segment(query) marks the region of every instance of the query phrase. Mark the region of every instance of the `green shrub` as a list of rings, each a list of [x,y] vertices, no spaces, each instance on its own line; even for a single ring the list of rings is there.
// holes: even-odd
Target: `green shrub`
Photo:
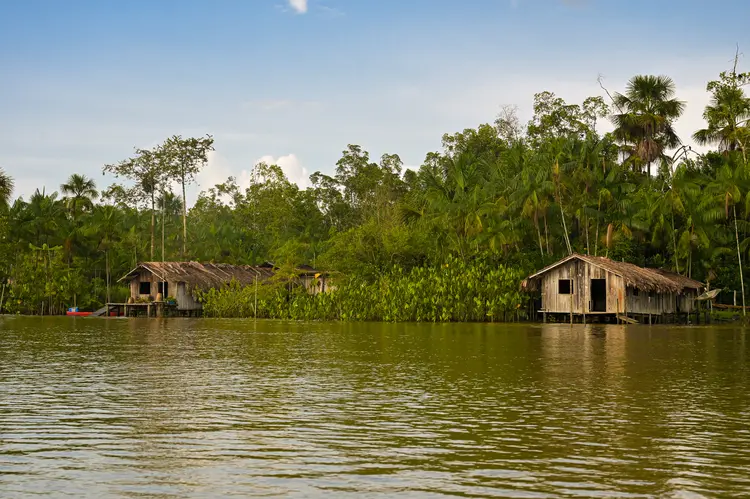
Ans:
[[[253,286],[242,287],[236,282],[219,289],[212,289],[200,295],[205,315],[209,317],[250,317],[303,320],[385,321],[390,322],[508,321],[518,318],[518,313],[525,313],[526,296],[519,292],[519,283],[526,273],[522,270],[479,260],[466,263],[459,259],[451,258],[441,266],[417,267],[408,270],[395,266],[387,273],[371,280],[359,277],[339,278],[335,291],[314,295],[308,294],[304,288],[290,281],[265,283],[257,287]]]

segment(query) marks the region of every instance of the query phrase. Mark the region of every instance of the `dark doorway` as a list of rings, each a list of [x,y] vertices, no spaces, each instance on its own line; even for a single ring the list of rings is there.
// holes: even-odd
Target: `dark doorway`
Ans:
[[[591,312],[606,312],[606,304],[607,300],[606,291],[606,279],[591,279]]]

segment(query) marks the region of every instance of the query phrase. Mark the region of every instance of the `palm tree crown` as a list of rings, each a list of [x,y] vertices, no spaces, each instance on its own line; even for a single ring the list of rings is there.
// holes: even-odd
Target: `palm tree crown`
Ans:
[[[750,117],[750,100],[746,97],[742,88],[735,86],[723,86],[715,89],[711,101],[704,111],[703,116],[707,123],[707,127],[697,131],[693,134],[693,139],[700,145],[718,144],[720,150],[727,151],[733,151],[739,149],[744,150],[749,135],[748,124]]]
[[[665,149],[680,146],[680,140],[673,127],[673,122],[684,112],[685,104],[675,98],[675,85],[672,79],[665,76],[641,75],[632,78],[628,83],[625,95],[616,93],[613,98],[615,106],[621,111],[611,118],[615,126],[614,136],[625,145],[631,159],[639,161],[641,167],[645,164],[649,166],[649,175],[651,163],[662,156]]]
[[[14,187],[14,183],[12,178],[4,172],[4,170],[0,168],[0,205],[9,205],[10,199]]]
[[[94,181],[84,175],[78,174],[72,174],[66,182],[60,186],[62,194],[66,196],[67,206],[73,214],[73,217],[76,218],[78,213],[87,208],[91,207],[93,201],[98,198],[99,194]]]

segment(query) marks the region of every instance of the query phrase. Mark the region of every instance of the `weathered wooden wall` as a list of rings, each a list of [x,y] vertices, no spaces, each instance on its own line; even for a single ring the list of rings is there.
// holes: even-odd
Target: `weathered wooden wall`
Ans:
[[[571,313],[571,295],[560,295],[558,291],[558,280],[563,279],[569,279],[573,280],[572,312],[576,314],[591,313],[591,279],[606,279],[606,313],[617,313],[619,303],[619,311],[622,312],[624,308],[624,287],[622,278],[600,268],[579,260],[572,260],[551,270],[542,276],[541,286],[542,290],[542,308],[555,313]]]
[[[683,313],[690,313],[696,310],[695,298],[696,299],[698,295],[697,290],[685,290],[683,294],[678,297],[678,301],[679,311]]]
[[[627,312],[635,314],[661,314],[690,313],[695,310],[695,299],[698,293],[694,290],[685,290],[682,294],[666,293],[662,294],[656,293],[650,295],[646,292],[640,291],[636,297],[634,291],[628,287],[628,305]]]
[[[169,283],[169,289],[175,289],[176,291],[175,298],[177,302],[177,310],[198,310],[202,309],[202,304],[195,299],[191,291],[189,290],[184,282],[179,282],[175,283]]]
[[[161,281],[150,272],[144,270],[134,277],[130,282],[130,295],[135,300],[147,298],[155,299],[158,293],[158,285]],[[167,285],[168,296],[163,296],[163,300],[169,297],[174,297],[177,302],[177,306],[178,310],[200,310],[203,305],[193,297],[192,293],[186,291],[186,287],[184,282],[173,282],[169,281]],[[151,282],[151,290],[149,294],[140,295],[139,291],[141,282]]]
[[[140,296],[139,291],[139,285],[140,283],[139,276],[134,277],[130,282],[130,295],[133,300],[137,300]]]
[[[563,279],[571,279],[573,283],[572,310],[574,314],[590,314],[603,312],[592,312],[593,304],[591,298],[591,279],[606,279],[606,313],[611,314],[619,313],[653,315],[691,312],[695,310],[694,300],[697,292],[691,290],[679,295],[672,293],[651,293],[641,290],[636,294],[632,288],[626,288],[621,277],[583,261],[574,259],[549,271],[541,277],[542,301],[542,308],[551,313],[571,313],[571,295],[559,295],[558,280]]]
[[[642,290],[638,292],[637,296],[632,288],[627,288],[627,313],[632,314],[651,314],[655,315],[664,314],[672,314],[676,312],[677,300],[677,296],[672,293],[650,293]]]
[[[630,287],[626,288],[623,278],[602,268],[579,259],[572,259],[549,270],[539,276],[541,288],[542,309],[552,313],[595,314],[599,313],[614,314],[630,314],[655,315],[693,312],[696,308],[695,299],[698,294],[696,290],[687,289],[682,293],[652,293],[642,290],[637,291]],[[602,279],[606,281],[606,311],[593,311],[593,301],[591,297],[592,279]],[[573,287],[573,294],[560,294],[558,282],[562,279],[571,279]]]
[[[316,278],[310,275],[304,275],[300,277],[300,281],[307,291],[309,293],[315,295],[328,292],[335,290],[335,286],[331,284],[330,279],[325,276],[320,276]]]
[[[155,297],[157,291],[158,281],[151,272],[143,271],[135,276],[130,282],[130,295],[135,300],[151,297]],[[140,295],[140,284],[143,282],[151,282],[151,290],[149,294]]]

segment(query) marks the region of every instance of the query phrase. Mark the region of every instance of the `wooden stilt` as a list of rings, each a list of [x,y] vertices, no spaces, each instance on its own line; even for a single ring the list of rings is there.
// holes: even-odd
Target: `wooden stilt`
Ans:
[[[573,295],[572,290],[571,288],[570,301],[570,321],[571,327],[573,324]]]
[[[616,300],[616,322],[619,326],[620,322],[620,313],[619,300],[619,296]]]

